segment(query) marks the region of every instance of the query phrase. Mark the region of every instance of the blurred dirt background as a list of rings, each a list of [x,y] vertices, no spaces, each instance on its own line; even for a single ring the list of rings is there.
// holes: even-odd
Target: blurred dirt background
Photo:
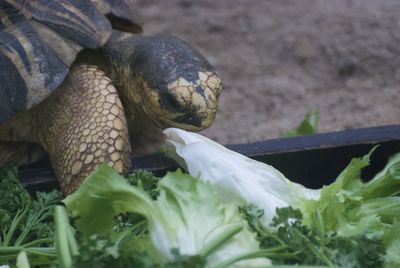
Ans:
[[[175,35],[189,42],[206,56],[223,80],[224,87],[216,120],[212,127],[202,133],[223,144],[249,142],[279,137],[282,133],[297,126],[308,111],[318,111],[320,115],[319,131],[323,132],[400,123],[400,1],[396,0],[245,0],[198,0],[137,0],[137,7],[143,21],[145,35],[162,34]]]

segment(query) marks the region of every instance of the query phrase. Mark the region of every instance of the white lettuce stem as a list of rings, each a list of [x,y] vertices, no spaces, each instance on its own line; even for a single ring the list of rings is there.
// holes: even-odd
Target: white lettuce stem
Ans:
[[[54,217],[56,230],[55,235],[55,243],[57,251],[58,263],[61,268],[68,268],[72,267],[72,257],[68,240],[68,235],[70,226],[67,212],[64,206],[55,206]]]
[[[206,257],[211,253],[224,244],[229,241],[230,237],[231,238],[238,233],[243,229],[243,224],[235,224],[229,227],[223,232],[222,232],[216,237],[211,241],[206,244],[203,248],[199,250],[199,255],[205,257]]]
[[[233,264],[240,261],[245,260],[260,258],[264,258],[269,257],[276,256],[278,252],[286,248],[286,246],[277,246],[277,247],[254,251],[254,252],[247,253],[240,255],[235,256],[216,265],[210,268],[222,268],[229,267]],[[292,254],[287,254],[292,257],[294,255]]]
[[[304,199],[318,199],[320,195],[320,190],[308,189],[301,185],[288,180],[281,172],[269,165],[261,162],[256,161],[226,148],[221,145],[198,134],[174,128],[169,128],[163,131],[166,136],[166,141],[176,149],[173,158],[178,160],[185,169],[194,177],[212,183],[225,202],[233,202],[240,205],[245,204],[253,204],[264,210],[263,219],[268,226],[275,214],[277,208],[291,206],[298,209]]]

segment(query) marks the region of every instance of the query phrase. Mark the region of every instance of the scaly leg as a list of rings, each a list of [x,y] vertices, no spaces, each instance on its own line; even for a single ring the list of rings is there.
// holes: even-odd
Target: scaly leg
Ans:
[[[123,107],[117,92],[111,81],[101,70],[94,66],[81,65],[72,68],[68,77],[59,89],[43,103],[36,107],[33,112],[38,119],[40,128],[38,132],[40,142],[48,153],[61,189],[64,193],[69,194],[76,190],[85,177],[89,175],[99,164],[106,161],[120,173],[126,173],[131,168],[130,156],[131,148],[128,136],[128,131]]]

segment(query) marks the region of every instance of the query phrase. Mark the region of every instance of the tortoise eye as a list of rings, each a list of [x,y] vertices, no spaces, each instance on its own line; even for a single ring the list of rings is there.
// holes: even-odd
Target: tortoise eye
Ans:
[[[181,103],[179,103],[177,99],[171,94],[166,94],[162,96],[162,102],[165,108],[171,111],[176,112],[180,112],[184,111],[184,107],[182,107]]]

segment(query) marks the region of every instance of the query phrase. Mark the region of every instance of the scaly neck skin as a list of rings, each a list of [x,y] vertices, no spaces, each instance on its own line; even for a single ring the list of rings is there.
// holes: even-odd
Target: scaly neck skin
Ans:
[[[141,117],[145,115],[141,93],[144,89],[144,81],[139,72],[134,72],[131,67],[131,63],[140,63],[140,53],[137,53],[139,36],[131,33],[126,33],[115,31],[114,30],[108,43],[101,49],[103,54],[104,63],[108,64],[108,66],[112,66],[107,73],[111,78],[114,83],[115,80],[115,85],[120,95],[126,114],[127,119],[132,119],[136,117]],[[135,64],[135,68],[139,68],[139,65]]]

